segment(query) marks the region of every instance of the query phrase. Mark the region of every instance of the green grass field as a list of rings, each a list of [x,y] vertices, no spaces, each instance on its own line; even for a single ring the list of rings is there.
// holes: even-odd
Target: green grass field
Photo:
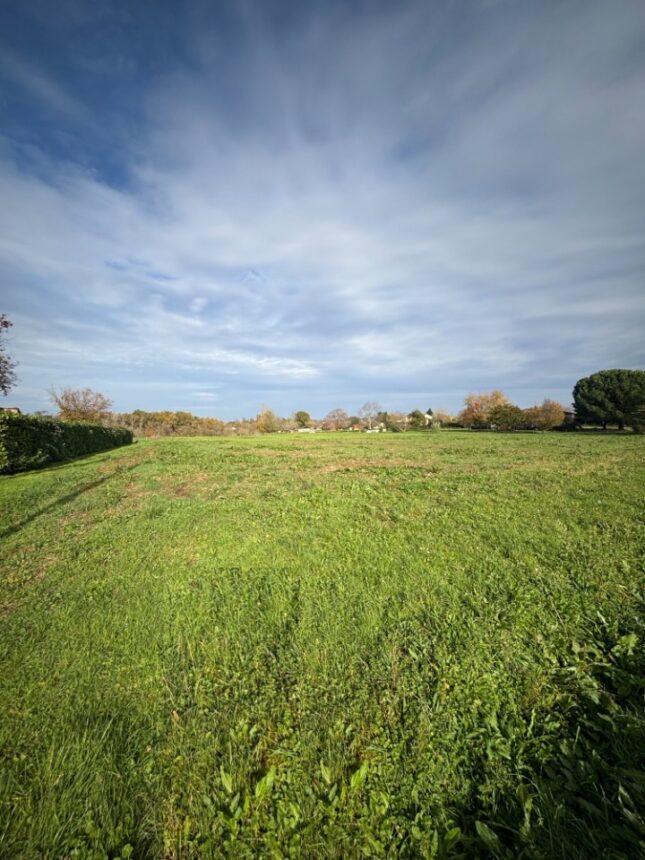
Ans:
[[[247,439],[174,439],[150,441],[38,472],[0,479],[2,549],[0,586],[0,856],[10,858],[362,858],[366,857],[633,858],[645,855],[645,666],[643,597],[645,438],[598,434],[482,434],[449,431],[425,434],[282,436]]]

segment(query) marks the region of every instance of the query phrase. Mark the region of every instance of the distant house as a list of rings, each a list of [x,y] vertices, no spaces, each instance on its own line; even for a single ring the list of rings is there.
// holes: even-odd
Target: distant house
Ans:
[[[22,414],[20,409],[17,407],[0,407],[0,413],[6,413],[20,415]]]
[[[563,424],[568,425],[572,425],[576,423],[576,415],[575,411],[571,411],[565,410],[564,413],[564,419]]]

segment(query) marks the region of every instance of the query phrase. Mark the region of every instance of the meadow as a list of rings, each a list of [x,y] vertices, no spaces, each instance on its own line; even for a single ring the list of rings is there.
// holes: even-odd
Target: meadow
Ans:
[[[645,437],[596,433],[443,433],[285,435],[245,439],[211,438],[149,440],[40,471],[0,478],[0,856],[10,858],[471,858],[634,858],[645,855],[645,631],[643,598]]]

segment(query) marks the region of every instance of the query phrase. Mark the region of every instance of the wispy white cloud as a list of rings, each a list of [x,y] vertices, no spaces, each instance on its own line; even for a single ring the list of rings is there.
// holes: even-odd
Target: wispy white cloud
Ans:
[[[74,98],[60,85],[35,60],[25,61],[5,46],[0,46],[0,68],[9,79],[27,95],[33,96],[40,104],[41,108],[71,116],[75,118],[87,118],[88,114],[79,102]]]
[[[52,375],[80,386],[91,367],[121,407],[154,406],[160,392],[148,384],[157,375],[183,378],[195,403],[205,400],[209,381],[221,379],[222,414],[249,413],[273,391],[277,408],[328,408],[365,390],[378,399],[399,390],[401,407],[413,407],[420,391],[443,392],[443,405],[454,408],[468,390],[493,383],[521,395],[537,381],[544,395],[565,397],[577,377],[606,365],[642,363],[645,177],[640,169],[645,122],[637,107],[645,81],[645,58],[636,49],[645,32],[645,10],[622,1],[573,3],[559,7],[468,4],[465,17],[424,4],[382,7],[369,16],[331,5],[313,14],[299,13],[280,34],[258,8],[238,26],[235,50],[227,49],[209,15],[196,14],[185,36],[191,61],[168,69],[139,92],[142,121],[122,149],[129,180],[119,185],[43,149],[36,172],[15,157],[15,148],[0,150],[0,194],[12,204],[0,211],[0,256],[20,327],[16,344],[29,384]],[[76,104],[74,96],[33,83],[33,67],[21,62],[8,70],[14,81],[63,112]]]

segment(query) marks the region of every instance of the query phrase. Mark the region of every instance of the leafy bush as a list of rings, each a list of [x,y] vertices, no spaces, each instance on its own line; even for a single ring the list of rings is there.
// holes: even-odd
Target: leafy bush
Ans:
[[[13,473],[41,467],[51,462],[65,460],[131,443],[134,436],[130,430],[119,427],[105,427],[101,425],[81,422],[63,422],[56,419],[27,415],[15,415],[8,414],[0,416],[0,473]]]
[[[499,430],[515,430],[520,429],[527,423],[527,418],[524,411],[520,408],[512,404],[508,403],[498,405],[491,410],[489,417],[490,424],[495,428]]]

